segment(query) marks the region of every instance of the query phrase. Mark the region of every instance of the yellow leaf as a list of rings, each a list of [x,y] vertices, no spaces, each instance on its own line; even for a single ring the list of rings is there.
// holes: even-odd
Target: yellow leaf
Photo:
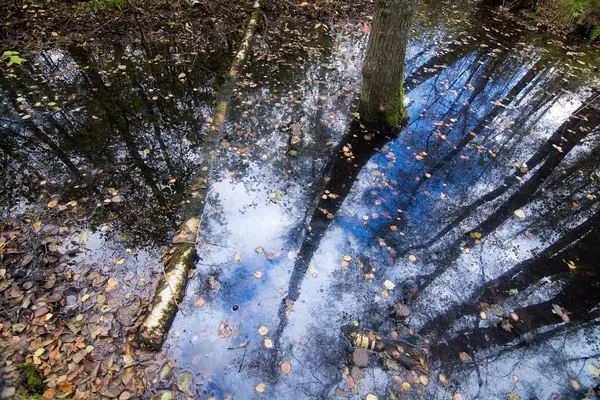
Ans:
[[[264,383],[261,383],[255,387],[255,389],[256,391],[261,393],[264,392],[266,387]]]
[[[417,259],[415,255],[409,255],[409,260],[413,262],[415,262]]]
[[[234,255],[234,260],[236,261],[240,261],[242,257],[240,253],[236,252]]]
[[[309,5],[309,3],[307,2],[303,2],[298,5],[301,7],[305,7]]]
[[[269,330],[267,330],[269,329],[263,326],[262,326],[258,329],[258,333],[263,336],[267,334]]]
[[[253,275],[256,279],[260,279],[262,276],[262,272],[258,271],[256,271]]]
[[[525,217],[525,214],[522,209],[518,209],[514,211],[514,214],[518,217],[522,219],[526,218]]]
[[[271,349],[269,348],[273,348],[273,343],[271,339],[267,338],[265,339],[264,340],[264,345],[265,347]]]

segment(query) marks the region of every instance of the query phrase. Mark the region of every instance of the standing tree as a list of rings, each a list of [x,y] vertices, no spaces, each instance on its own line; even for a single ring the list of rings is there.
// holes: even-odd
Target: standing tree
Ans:
[[[382,131],[398,130],[407,118],[404,107],[404,96],[403,85],[405,56],[409,33],[418,0],[378,0],[376,5],[372,30],[368,43],[362,71],[363,79],[360,102],[361,121],[370,128]]]

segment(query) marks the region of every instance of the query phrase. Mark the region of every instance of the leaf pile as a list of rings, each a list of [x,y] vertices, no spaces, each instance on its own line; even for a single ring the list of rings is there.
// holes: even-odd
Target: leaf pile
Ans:
[[[64,254],[58,249],[69,236],[69,230],[50,225],[40,227],[38,236],[34,231],[36,224],[22,224],[18,221],[0,222],[0,336],[1,372],[5,387],[1,395],[5,397],[38,393],[47,398],[116,398],[123,400],[141,397],[149,383],[155,380],[166,361],[163,353],[146,355],[135,350],[132,340],[135,329],[141,322],[141,316],[147,304],[152,285],[139,285],[133,274],[117,280],[104,271],[108,270],[78,257],[79,250],[70,250]],[[24,370],[28,377],[41,377],[41,385],[27,388],[23,383]]]

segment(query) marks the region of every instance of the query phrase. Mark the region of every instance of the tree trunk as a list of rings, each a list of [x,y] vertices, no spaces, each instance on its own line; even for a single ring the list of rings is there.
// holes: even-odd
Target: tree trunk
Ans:
[[[361,121],[370,128],[383,131],[397,130],[407,119],[404,107],[404,92],[403,88],[405,56],[409,32],[418,0],[377,0],[372,30],[368,43],[362,71],[363,79],[360,102]]]

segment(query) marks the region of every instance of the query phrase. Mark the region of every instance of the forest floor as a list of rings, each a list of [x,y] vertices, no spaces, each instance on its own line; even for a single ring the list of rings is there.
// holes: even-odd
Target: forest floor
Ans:
[[[39,47],[40,45],[53,46],[96,40],[140,40],[142,35],[149,41],[164,40],[170,37],[176,37],[183,42],[216,35],[239,32],[245,25],[253,2],[246,0],[233,0],[203,1],[191,8],[185,0],[169,1],[160,0],[123,2],[123,7],[118,8],[103,0],[75,1],[43,0],[23,3],[9,0],[2,0],[1,8],[6,11],[0,31],[0,49],[18,51]],[[329,0],[312,2],[284,0],[282,1],[265,1],[263,7],[265,25],[277,18],[291,17],[303,20],[329,20],[352,16],[366,15],[372,7],[372,3],[368,1]]]

